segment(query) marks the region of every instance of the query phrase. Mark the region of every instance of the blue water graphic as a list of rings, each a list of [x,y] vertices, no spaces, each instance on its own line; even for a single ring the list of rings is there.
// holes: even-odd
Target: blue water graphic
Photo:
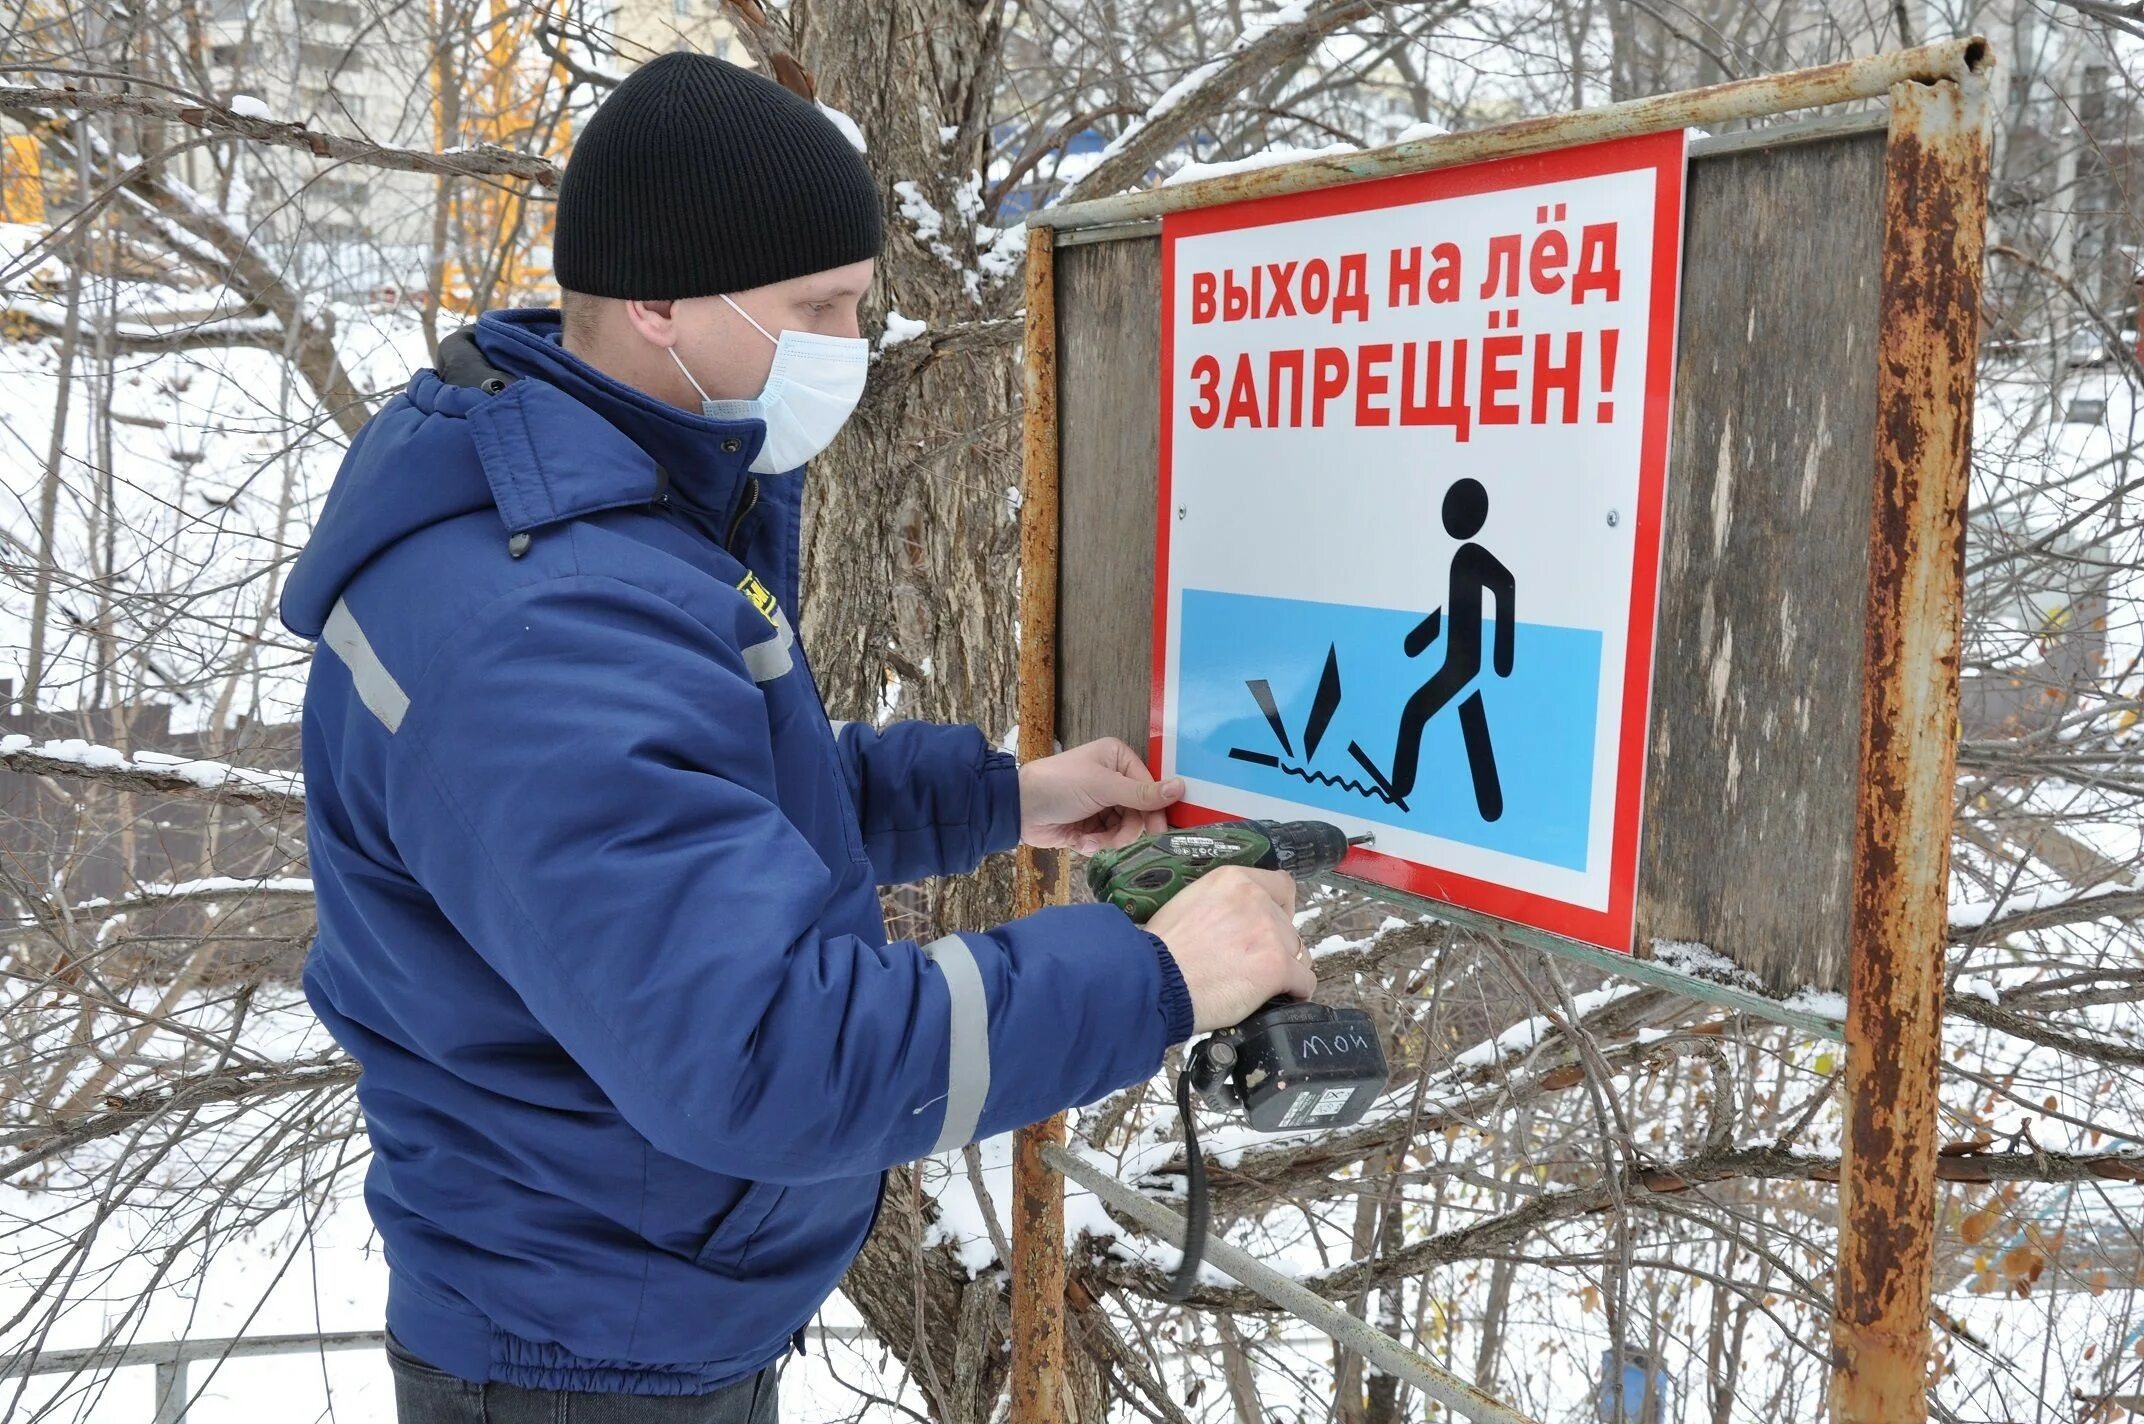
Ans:
[[[1484,666],[1471,685],[1429,719],[1421,739],[1418,779],[1403,809],[1375,793],[1375,783],[1348,750],[1354,740],[1387,778],[1392,772],[1401,708],[1443,663],[1446,635],[1409,659],[1402,644],[1424,613],[1188,589],[1181,594],[1176,770],[1191,777],[1582,872],[1587,862],[1602,635],[1596,630],[1516,623],[1512,675],[1500,679],[1488,665],[1488,629],[1484,630]],[[1503,804],[1500,818],[1482,817],[1460,728],[1460,706],[1473,691],[1481,693]],[[1329,648],[1336,654],[1341,696],[1312,756],[1306,758],[1305,734]],[[1246,684],[1268,682],[1287,742],[1284,747]],[[1278,761],[1270,766],[1230,755],[1234,748]]]

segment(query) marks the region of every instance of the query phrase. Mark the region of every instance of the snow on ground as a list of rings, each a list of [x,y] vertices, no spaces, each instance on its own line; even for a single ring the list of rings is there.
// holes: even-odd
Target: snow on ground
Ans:
[[[2108,667],[2136,672],[2144,647],[2144,584],[2137,569],[2144,563],[2135,521],[2137,467],[2129,452],[2144,439],[2144,407],[2127,375],[2107,361],[2072,368],[2067,360],[2094,354],[2084,348],[2043,354],[2036,366],[2016,362],[1982,376],[1975,418],[1974,518],[1967,564],[1978,616],[1968,620],[1978,635],[1972,654],[1989,662],[2035,663],[2045,614],[2061,607],[2065,590],[2049,585],[2087,576],[2102,560],[2114,565],[2107,639]],[[2002,561],[2044,540],[2052,557],[2016,560],[2010,568],[2023,571],[2016,587],[2003,577]]]
[[[156,1291],[145,1291],[145,1263],[119,1259],[128,1247],[165,1245],[188,1219],[147,1204],[120,1212],[106,1227],[75,1309],[40,1345],[50,1351],[96,1344],[123,1310],[142,1304],[125,1337],[136,1342],[378,1329],[386,1273],[359,1194],[362,1158],[354,1154],[325,1200],[280,1210],[205,1264],[189,1259]],[[1976,1293],[1970,1280],[1946,1279],[1941,1304],[1982,1343],[1949,1345],[1958,1378],[1944,1396],[1970,1418],[2010,1418],[2043,1384],[2041,1349],[2049,1340],[2098,1342],[2098,1358],[2136,1344],[2131,1282],[2096,1281],[2059,1264],[2034,1296]],[[394,1417],[384,1356],[368,1350],[239,1360],[193,1370],[194,1424],[327,1420],[390,1424]],[[1547,1421],[1575,1419],[1602,1340],[1603,1320],[1585,1270],[1545,1265],[1510,1321],[1500,1385],[1516,1405]],[[1528,1129],[1516,1124],[1492,1168],[1467,1132],[1425,1135],[1417,1146],[1424,1171],[1449,1172],[1433,1215],[1415,1208],[1409,1230],[1425,1235],[1509,1208],[1514,1198],[1486,1189],[1485,1166],[1521,1195],[1563,1186],[1545,1174],[1569,1167],[1552,1139],[1530,1147]],[[784,1418],[791,1424],[900,1418],[891,1408],[863,1404],[853,1386],[921,1408],[915,1390],[871,1343],[824,1340],[787,1369]],[[1229,1237],[1285,1273],[1308,1278],[1349,1259],[1355,1200],[1344,1194],[1307,1210],[1283,1206],[1261,1222],[1233,1224]],[[1982,1250],[1987,1260],[2030,1245],[2033,1232],[2082,1231],[2107,1220],[2105,1194],[2126,1190],[2114,1183],[2034,1189],[1999,1223]],[[103,1382],[47,1380],[21,1401],[26,1418],[53,1395],[65,1395],[54,1419],[91,1424],[136,1424],[149,1413],[152,1371],[132,1367]],[[973,1272],[995,1269],[982,1209],[959,1153],[929,1160],[924,1179],[941,1215],[931,1240],[952,1245]],[[48,1252],[79,1232],[86,1212],[60,1193],[0,1185],[0,1239],[16,1261],[29,1249]],[[1176,1155],[1173,1109],[1157,1079],[1113,1151],[1087,1153],[1118,1178],[1160,1187],[1167,1179],[1149,1177]],[[1291,1329],[1260,1378],[1270,1406],[1322,1410],[1329,1386],[1330,1351],[1313,1332]],[[1431,1273],[1428,1325],[1438,1354],[1465,1373],[1475,1353],[1463,1315],[1485,1288],[1477,1262]],[[266,994],[243,1044],[261,1056],[288,1061],[327,1048],[327,1039],[297,994]],[[1665,1354],[1686,1395],[1702,1390],[1706,1302],[1667,1315]],[[1207,1115],[1202,1132],[1215,1163],[1234,1166],[1274,1139]],[[1011,1220],[1010,1139],[980,1144],[984,1188],[1001,1228]],[[1562,1225],[1526,1248],[1536,1260],[1596,1248],[1600,1223],[1595,1218]],[[2043,1379],[2057,1397],[2098,1386],[2091,1363],[2066,1345]],[[1116,1234],[1096,1201],[1076,1188],[1067,1195],[1067,1239]],[[218,1143],[260,1130],[262,1114],[248,1109],[195,1145],[194,1162],[228,1154]],[[1120,1238],[1114,1249],[1161,1272],[1174,1269],[1178,1253],[1156,1240]],[[0,1274],[0,1320],[14,1316],[39,1271],[18,1266]],[[1207,1374],[1209,1402],[1224,1408],[1225,1392],[1206,1361],[1156,1339],[1170,1366]],[[1769,1365],[1755,1356],[1745,1362],[1743,1419],[1755,1419]],[[1987,1188],[1945,1187],[1947,1222],[1984,1200]],[[1809,1151],[1836,1150],[1835,1125],[1827,1114],[1801,1144]],[[2033,1126],[2042,1147],[2067,1147],[2057,1118],[2039,1116]],[[837,1296],[820,1323],[853,1327],[857,1314]],[[1830,1046],[1809,1044],[1817,1073],[1830,1072]],[[1409,1110],[1398,1097],[1379,1108],[1386,1117]],[[1703,1209],[1703,1189],[1680,1199],[1687,1209]],[[1961,1114],[1971,1092],[1945,1093]],[[10,1333],[0,1354],[30,1343]],[[1218,1424],[1226,1413],[1193,1414]],[[171,1169],[172,1186],[191,1164]]]
[[[187,591],[186,617],[158,638],[170,677],[185,682],[234,654],[226,628],[266,620],[268,670],[235,697],[232,710],[284,721],[295,715],[307,649],[274,624],[273,597],[331,482],[345,443],[333,423],[313,424],[314,400],[278,353],[241,347],[118,359],[111,390],[114,493],[121,511],[120,570],[134,587]],[[123,1337],[136,1342],[380,1329],[387,1273],[361,1197],[362,1161],[342,1171],[326,1203],[280,1210],[245,1236],[148,1290],[148,1264],[124,1258],[133,1245],[161,1242],[173,1223],[158,1203],[125,1207],[102,1230],[74,1310],[45,1335],[29,1333],[39,1315],[0,1332],[0,1355],[95,1346],[137,1301],[143,1306]],[[392,1424],[394,1409],[386,1357],[375,1348],[199,1363],[190,1368],[191,1424],[235,1424],[332,1419],[357,1424]],[[58,392],[56,342],[0,342],[0,541],[35,548],[36,504]],[[41,1274],[23,1253],[48,1253],[83,1232],[90,1213],[74,1192],[0,1183],[0,1321],[13,1319]],[[786,1369],[784,1420],[805,1424],[856,1418],[857,1398],[836,1377],[920,1409],[920,1398],[881,1366],[877,1346],[825,1340]],[[88,1424],[139,1424],[153,1412],[153,1371],[145,1365],[97,1375],[40,1377],[18,1397],[13,1379],[0,1389],[0,1417],[49,1417]],[[334,304],[339,349],[360,390],[387,396],[429,360],[415,309]],[[62,475],[60,562],[89,568],[94,403],[78,371],[70,396]],[[286,1059],[332,1046],[299,996],[286,989],[286,1003],[258,1014],[246,1041],[256,1052]],[[22,681],[28,642],[26,596],[0,585],[0,677]],[[119,319],[140,326],[201,306],[157,288],[128,285],[111,295]],[[210,784],[237,775],[294,792],[295,778],[138,751],[133,760]],[[113,748],[8,736],[0,748],[114,767],[128,759]],[[86,678],[93,651],[85,638],[58,631],[50,686]],[[36,240],[29,228],[0,226],[0,265]],[[837,1296],[821,1323],[855,1327],[860,1318]],[[225,1129],[235,1141],[267,1119],[239,1112]],[[194,727],[205,703],[176,706],[174,729]],[[64,612],[91,613],[88,600],[64,588],[56,598]],[[146,888],[173,894],[217,890],[214,881]],[[196,1141],[196,1162],[214,1156],[213,1143]]]
[[[385,1301],[386,1269],[353,1183],[307,1233],[298,1215],[224,1250],[199,1281],[161,1288],[132,1340],[143,1344],[167,1340],[380,1330]],[[189,1424],[286,1424],[333,1420],[343,1424],[395,1424],[391,1374],[383,1351],[367,1348],[196,1362],[189,1374]],[[869,1341],[814,1339],[807,1355],[789,1357],[782,1382],[783,1424],[829,1424],[858,1417],[859,1399],[842,1380],[921,1409],[921,1397],[879,1361],[880,1349]],[[70,1424],[139,1424],[153,1414],[155,1383],[151,1367],[133,1367],[96,1377],[41,1376],[21,1399],[0,1410],[0,1417],[36,1418],[43,1407]],[[95,1344],[103,1333],[100,1319],[88,1315],[44,1342],[52,1350]],[[0,1222],[14,1221],[41,1207],[36,1198],[0,1188]],[[857,1326],[862,1320],[837,1296],[819,1318],[827,1326]],[[113,1278],[109,1290],[126,1290],[123,1276]]]

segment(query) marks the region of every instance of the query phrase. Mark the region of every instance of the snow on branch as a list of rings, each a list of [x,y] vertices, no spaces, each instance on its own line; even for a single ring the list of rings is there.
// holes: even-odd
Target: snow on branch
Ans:
[[[889,315],[888,336],[873,356],[882,374],[874,389],[885,394],[881,399],[891,399],[905,391],[906,383],[930,363],[950,355],[1012,349],[1021,341],[1025,327],[1021,318],[991,318],[931,328],[902,318],[902,325],[895,324]]]
[[[2144,917],[2144,891],[2121,890],[2079,895],[2065,889],[2026,895],[2014,895],[2001,902],[1987,902],[1955,907],[1950,920],[1950,939],[1955,944],[1992,943],[2008,935],[2106,919],[2129,920]]]
[[[1060,201],[1075,202],[1124,190],[1140,182],[1158,159],[1216,113],[1270,73],[1306,58],[1329,34],[1387,7],[1387,0],[1293,0],[1275,13],[1249,22],[1229,51],[1192,69],[1167,90],[1105,148],[1100,162],[1064,193]],[[1426,18],[1433,20],[1455,7],[1438,4]]]
[[[288,349],[298,370],[343,435],[354,437],[368,416],[367,397],[359,391],[339,356],[334,337],[332,308],[304,296],[290,285],[283,259],[264,250],[165,166],[117,152],[85,122],[63,124],[49,139],[72,162],[86,149],[106,192],[56,228],[15,263],[13,270],[27,270],[38,258],[40,247],[54,247],[66,232],[115,198],[127,205],[127,212],[202,274],[226,289],[238,307],[272,315],[289,333]],[[48,128],[33,110],[8,102],[6,95],[19,92],[0,87],[0,115]]]
[[[135,354],[164,354],[213,348],[254,347],[279,352],[288,340],[282,321],[271,315],[240,315],[172,323],[158,323],[120,320],[103,333],[119,349]],[[6,305],[5,312],[47,336],[60,338],[66,329],[64,310],[55,303],[19,299]]]
[[[226,804],[248,805],[270,814],[301,814],[305,803],[302,776],[296,772],[250,769],[215,761],[189,759],[143,750],[130,756],[116,749],[73,739],[37,743],[24,734],[0,736],[0,769],[31,775],[60,776],[97,781],[131,792],[195,797]]]
[[[280,877],[244,878],[217,876],[172,883],[143,884],[134,894],[117,899],[99,896],[77,902],[68,907],[69,918],[96,922],[144,912],[166,909],[175,905],[199,903],[257,902],[264,899],[277,900],[310,901],[315,894],[313,881],[306,877]]]

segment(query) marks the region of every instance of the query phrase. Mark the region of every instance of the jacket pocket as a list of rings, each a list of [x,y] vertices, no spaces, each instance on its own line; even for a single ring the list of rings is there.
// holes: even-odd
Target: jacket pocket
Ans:
[[[795,680],[788,726],[789,736],[811,743],[832,803],[831,819],[836,823],[851,866],[865,871],[868,882],[872,865],[862,837],[859,810],[851,793],[837,738],[808,661],[798,650],[803,676]]]
[[[777,1282],[832,1287],[860,1249],[882,1203],[885,1173],[847,1177],[801,1184],[754,1183],[716,1230],[694,1261],[698,1267],[732,1279],[749,1278],[755,1289],[772,1291]]]
[[[777,1207],[787,1189],[784,1185],[768,1182],[754,1182],[723,1219],[694,1258],[694,1264],[702,1268],[732,1275],[740,1274],[745,1270],[753,1242]]]
[[[851,864],[867,873],[867,881],[871,878],[872,864],[862,838],[859,811],[849,791],[846,772],[836,739],[830,734],[823,738],[823,756],[836,793],[840,819]]]

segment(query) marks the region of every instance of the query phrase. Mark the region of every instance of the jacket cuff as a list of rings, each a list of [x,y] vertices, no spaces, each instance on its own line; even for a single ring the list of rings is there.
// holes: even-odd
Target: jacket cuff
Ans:
[[[1161,938],[1150,931],[1144,931],[1154,947],[1161,975],[1159,1006],[1165,1025],[1166,1043],[1172,1046],[1186,1041],[1193,1036],[1195,1022],[1192,1002],[1185,981],[1171,952]]]
[[[1014,755],[993,749],[986,752],[981,767],[983,806],[983,855],[1011,850],[1019,844],[1021,825],[1018,762]]]

